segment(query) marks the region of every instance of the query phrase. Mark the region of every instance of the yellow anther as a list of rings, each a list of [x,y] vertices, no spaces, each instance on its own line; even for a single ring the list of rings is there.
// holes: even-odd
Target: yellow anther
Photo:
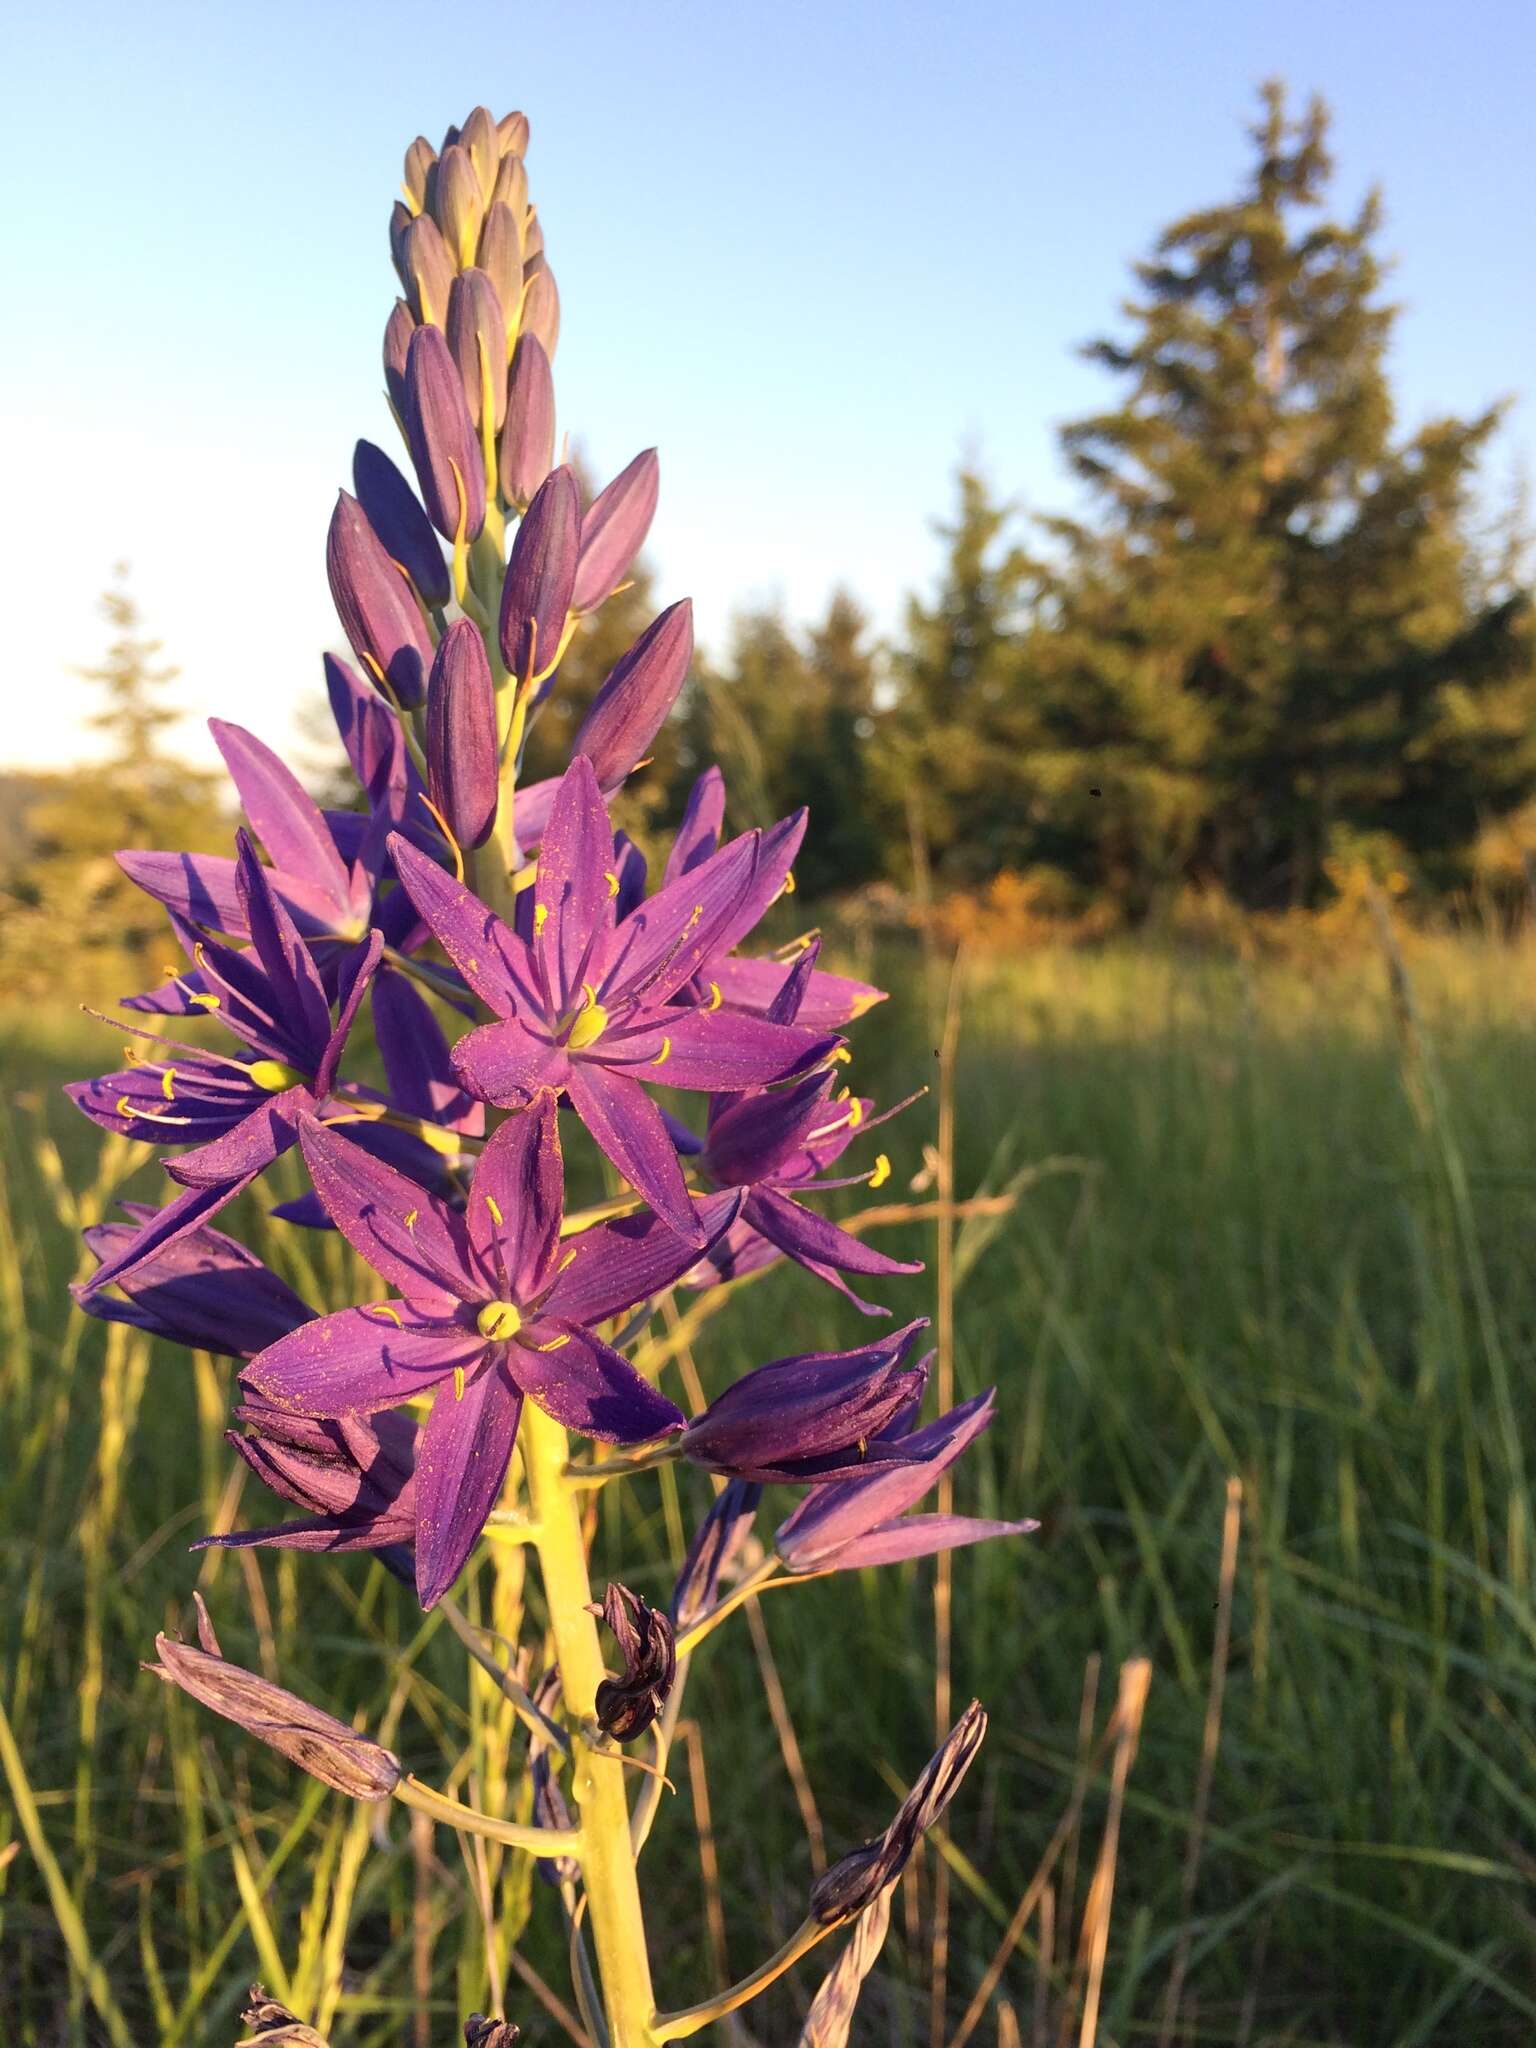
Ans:
[[[863,1121],[863,1107],[860,1098],[850,1098],[848,1106],[848,1120],[850,1129],[857,1129]]]
[[[619,877],[615,871],[604,871],[604,877],[607,884],[610,898],[616,898],[619,892],[620,884]]]
[[[146,1057],[140,1048],[131,1045],[125,1049],[124,1056],[125,1065],[131,1068],[141,1065]]]
[[[179,978],[180,970],[175,964],[163,965],[160,971],[163,978],[168,981],[175,981]]]
[[[453,1370],[453,1377],[454,1397],[456,1401],[462,1400],[465,1390],[465,1369],[461,1366],[456,1366]]]
[[[380,1303],[372,1305],[377,1314],[394,1323],[396,1327],[403,1328],[403,1323],[398,1311],[389,1303]]]
[[[590,1047],[600,1038],[608,1023],[608,1013],[602,1005],[593,1001],[578,1014],[569,1031],[567,1044],[570,1049],[579,1051]]]
[[[867,1458],[868,1450],[868,1442],[867,1438],[862,1437],[857,1440],[857,1449],[858,1455],[861,1460]]]
[[[419,1209],[413,1208],[403,1217],[404,1227],[409,1231],[413,1230],[419,1218]]]
[[[267,1092],[275,1094],[305,1082],[309,1077],[299,1070],[282,1062],[269,1059],[263,1059],[252,1063],[248,1070],[249,1076],[258,1087]]]
[[[431,1123],[422,1123],[416,1133],[427,1146],[435,1152],[446,1157],[455,1157],[462,1148],[458,1134]]]
[[[892,1169],[889,1157],[882,1152],[878,1155],[874,1169],[869,1178],[868,1184],[871,1190],[879,1189],[890,1177]]]
[[[596,1005],[598,1000],[595,986],[589,982],[584,981],[581,985],[588,1007]]]
[[[124,1094],[119,1097],[116,1106],[116,1113],[126,1120],[131,1120],[138,1114],[128,1095]]]
[[[704,904],[696,903],[692,908],[688,922],[689,929],[701,920],[704,913]]]
[[[564,1272],[578,1256],[578,1248],[574,1247],[562,1258],[556,1272]]]
[[[658,1067],[664,1064],[670,1056],[672,1042],[670,1036],[664,1035],[660,1050],[650,1064]]]
[[[477,1330],[484,1337],[493,1341],[506,1341],[515,1337],[522,1326],[521,1313],[515,1304],[505,1301],[491,1301],[481,1306],[476,1319]]]
[[[780,897],[794,894],[796,889],[796,882],[792,868],[786,874],[779,892]]]
[[[542,935],[549,916],[549,905],[542,903],[536,903],[534,910],[534,933],[535,937]]]
[[[723,1000],[722,992],[718,983],[711,980],[708,985],[710,992],[710,999],[706,1007],[711,1011],[717,1010],[721,1007]]]
[[[486,1208],[489,1212],[494,1223],[498,1226],[502,1226],[504,1221],[503,1215],[494,1197],[487,1194],[484,1198]]]
[[[217,995],[209,993],[194,993],[191,998],[192,1002],[197,1006],[209,1011],[217,1011],[221,1006],[221,1000]]]
[[[851,1063],[852,1057],[851,1050],[845,1046],[838,1046],[827,1055],[828,1063],[839,1063],[846,1064]]]
[[[568,1335],[563,1334],[550,1342],[532,1346],[532,1349],[541,1353],[550,1353],[562,1348],[569,1343],[570,1339]]]
[[[176,1072],[175,1066],[168,1066],[163,1073],[161,1081],[161,1091],[164,1098],[169,1101],[174,1099],[174,1089],[173,1085]]]

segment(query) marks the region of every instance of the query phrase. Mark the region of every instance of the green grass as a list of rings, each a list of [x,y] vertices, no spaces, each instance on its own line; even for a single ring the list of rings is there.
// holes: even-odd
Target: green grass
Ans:
[[[1155,1671],[1120,1843],[1100,2038],[1156,2040],[1175,1947],[1190,1944],[1179,2040],[1361,2044],[1528,2041],[1536,2021],[1531,1888],[1536,1872],[1536,1615],[1526,1467],[1536,1456],[1528,1390],[1536,1335],[1533,955],[1471,940],[1426,945],[1410,959],[1423,1031],[1397,1028],[1381,960],[1253,968],[1126,945],[1094,954],[1047,951],[971,973],[957,1073],[957,1192],[1016,1185],[1017,1206],[1001,1228],[961,1230],[957,1388],[999,1387],[999,1422],[959,1474],[960,1507],[1043,1518],[1040,1536],[956,1558],[954,1688],[987,1701],[993,1732],[954,1816],[950,2017],[957,2020],[1071,1795],[1085,1666],[1098,1658],[1101,1727],[1124,1659],[1145,1652]],[[452,1840],[423,1865],[397,1812],[387,1837],[138,1672],[138,1661],[202,1583],[230,1651],[378,1728],[393,1700],[402,1752],[437,1783],[484,1750],[485,1697],[467,1690],[458,1648],[365,1560],[188,1558],[184,1547],[220,1508],[232,1461],[219,1440],[229,1371],[68,1315],[75,1254],[61,1214],[95,1174],[95,1137],[57,1098],[56,1081],[95,1065],[102,1035],[73,1018],[0,1016],[7,1103],[1,1241],[0,1695],[35,1807],[0,1786],[0,1971],[0,2037],[31,2043],[164,2040],[226,2048],[247,1978],[291,1973],[297,1996],[337,1985],[336,2043],[412,2043],[414,1908],[431,1923],[434,2042],[485,1994],[479,1924]],[[932,1746],[932,1565],[776,1593],[761,1609],[833,1853],[871,1831]],[[707,1759],[732,1970],[745,1971],[798,1920],[811,1867],[749,1635],[734,1623],[700,1651],[688,1697]],[[866,1325],[830,1292],[777,1272],[746,1289],[700,1337],[696,1358],[709,1387],[773,1353],[858,1340]],[[684,2003],[712,1981],[686,1767],[680,1759],[645,1868],[661,1997]],[[656,1594],[707,1491],[687,1474],[604,1494],[598,1561]],[[1204,1846],[1190,1915],[1180,1891],[1209,1681],[1226,1477],[1245,1487],[1230,1665]],[[930,1856],[861,2012],[855,2040],[927,2042]],[[931,1077],[938,1038],[913,956],[876,963],[906,991],[860,1028],[858,1082],[883,1098]],[[1095,1777],[1057,1920],[1075,1935],[1106,1809]],[[883,1134],[903,1193],[935,1128],[931,1099]],[[524,1956],[564,1991],[552,1898],[536,1887]],[[339,1275],[336,1245],[265,1226],[267,1252]],[[801,2006],[789,1988],[748,2021],[759,2041],[792,2040]],[[1003,1979],[1029,2039],[1035,1924]],[[559,2036],[514,1976],[507,2001],[535,2041]],[[884,1291],[898,1315],[932,1309],[927,1275]],[[1070,1947],[1059,1948],[1052,2007],[1069,2009]],[[912,1225],[882,1241],[926,1254],[932,1230]],[[525,1898],[526,1870],[507,1865],[505,1898]]]

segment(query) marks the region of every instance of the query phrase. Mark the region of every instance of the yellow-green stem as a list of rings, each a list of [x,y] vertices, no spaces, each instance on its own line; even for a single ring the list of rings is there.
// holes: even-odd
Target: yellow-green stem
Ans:
[[[621,1757],[593,1749],[580,1732],[594,1717],[596,1689],[605,1676],[595,1619],[577,1496],[563,1475],[568,1457],[567,1431],[529,1403],[524,1412],[522,1443],[532,1509],[538,1525],[537,1550],[571,1730],[571,1789],[579,1811],[580,1855],[612,2048],[652,2048],[650,2021],[654,2006],[638,1882],[631,1848],[628,1806]]]

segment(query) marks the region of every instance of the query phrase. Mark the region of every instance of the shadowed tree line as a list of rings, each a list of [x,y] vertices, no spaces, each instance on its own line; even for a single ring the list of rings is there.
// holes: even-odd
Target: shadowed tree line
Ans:
[[[1518,521],[1486,522],[1479,470],[1503,408],[1399,429],[1386,367],[1398,309],[1385,295],[1380,196],[1343,218],[1331,210],[1327,108],[1315,99],[1296,117],[1277,83],[1264,87],[1247,176],[1233,198],[1172,222],[1136,269],[1116,334],[1086,347],[1111,387],[1108,407],[1061,430],[1064,457],[1079,486],[1075,515],[1028,519],[962,471],[936,590],[912,601],[892,643],[877,644],[853,596],[839,590],[821,622],[801,631],[771,608],[740,614],[723,652],[701,655],[677,712],[620,807],[637,838],[676,813],[700,764],[723,763],[736,827],[765,822],[806,801],[818,820],[796,883],[811,900],[881,882],[943,893],[1018,874],[1066,913],[1095,908],[1135,922],[1191,883],[1255,910],[1316,906],[1361,862],[1434,898],[1465,889],[1488,837],[1536,796],[1536,674]],[[208,781],[165,758],[160,671],[120,591],[106,601],[119,637],[100,671],[114,755],[103,768],[14,792],[0,860],[0,958],[25,986],[68,911],[88,950],[135,949],[141,910],[107,858],[116,844],[211,844],[228,835]],[[656,610],[645,570],[575,642],[530,748],[529,775],[553,773],[603,675]]]

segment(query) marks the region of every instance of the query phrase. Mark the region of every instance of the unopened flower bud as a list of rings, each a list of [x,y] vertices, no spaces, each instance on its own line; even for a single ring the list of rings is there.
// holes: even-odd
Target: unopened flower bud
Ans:
[[[468,151],[479,181],[483,197],[488,203],[493,189],[501,154],[500,142],[494,119],[482,104],[472,111],[461,131],[460,144]]]
[[[604,1595],[603,1618],[618,1644],[625,1668],[619,1679],[605,1679],[597,1688],[595,1704],[598,1724],[604,1733],[621,1742],[631,1740],[651,1726],[661,1712],[677,1673],[673,1629],[667,1618],[621,1584],[610,1582]]]
[[[356,498],[341,492],[327,538],[327,575],[340,621],[355,654],[376,681],[385,685],[398,703],[410,709],[421,702],[433,649],[426,623],[406,579],[379,540]]]
[[[428,515],[441,534],[452,542],[473,540],[481,531],[486,513],[484,464],[457,368],[441,328],[420,326],[412,338],[406,366],[404,421],[407,439]]]
[[[824,1926],[836,1926],[866,1909],[899,1878],[919,1840],[947,1809],[985,1737],[988,1717],[978,1701],[972,1701],[920,1776],[884,1834],[834,1864],[811,1888],[811,1916]]]
[[[520,335],[515,348],[510,371],[500,453],[501,491],[511,505],[527,506],[548,475],[553,462],[556,428],[555,396],[549,359],[541,343],[532,335]]]
[[[383,358],[387,392],[397,415],[403,417],[405,384],[405,369],[411,336],[415,330],[416,322],[409,306],[404,300],[398,299],[386,325],[383,347]]]
[[[391,256],[403,289],[409,289],[411,281],[409,272],[405,237],[414,215],[409,207],[401,201],[396,201],[392,208],[389,225],[389,236]]]
[[[591,761],[600,786],[606,790],[617,787],[646,754],[686,680],[693,652],[692,602],[684,598],[656,618],[615,665],[595,697],[573,743],[572,754],[585,754]]]
[[[535,258],[542,256],[545,250],[545,239],[541,223],[536,210],[532,210],[525,225],[524,238],[524,247],[525,261],[531,264]]]
[[[462,849],[476,849],[489,837],[497,815],[499,755],[495,689],[481,632],[470,620],[459,620],[449,627],[440,642],[432,666],[428,692],[426,744],[430,795]]]
[[[534,497],[518,529],[504,581],[499,623],[500,645],[509,673],[523,681],[549,673],[557,661],[576,574],[579,530],[579,494],[573,470],[564,465],[551,473]]]
[[[527,263],[528,238],[525,233],[525,286],[522,303],[520,331],[532,333],[539,339],[552,361],[558,343],[560,324],[560,301],[553,274],[546,266],[529,275]]]
[[[503,357],[518,329],[523,288],[523,252],[520,220],[511,207],[497,201],[488,209],[480,239],[478,265],[490,280],[504,315]]]
[[[224,1659],[201,1596],[196,1596],[200,1650],[157,1634],[155,1648],[161,1662],[144,1667],[250,1733],[324,1783],[362,1802],[389,1798],[403,1773],[398,1759],[388,1750],[271,1682]]]
[[[669,1610],[676,1631],[688,1629],[716,1604],[722,1579],[729,1570],[749,1537],[764,1488],[757,1484],[733,1478],[718,1495],[696,1533],[674,1587]]]
[[[633,459],[601,492],[586,511],[581,524],[580,559],[573,600],[574,609],[585,613],[595,610],[622,584],[647,536],[654,516],[659,494],[659,465],[656,449],[648,449]]]
[[[484,405],[489,398],[495,431],[502,427],[507,404],[506,327],[502,304],[490,277],[481,269],[468,268],[455,279],[450,295],[446,332],[449,347],[458,368],[472,422],[480,427]]]
[[[406,151],[404,162],[404,184],[417,213],[421,212],[427,205],[429,176],[437,160],[436,152],[426,138],[418,135]]]
[[[438,163],[434,191],[434,208],[437,221],[450,254],[460,269],[473,263],[485,210],[485,199],[469,150],[459,142],[444,152]]]
[[[412,581],[424,604],[433,609],[445,606],[451,593],[448,572],[437,536],[421,505],[403,474],[385,452],[367,440],[359,440],[354,449],[353,478],[356,495],[380,544]]]
[[[514,154],[526,158],[530,132],[527,116],[519,111],[515,111],[500,118],[497,124],[501,148],[504,154]]]
[[[406,291],[417,322],[441,324],[445,320],[449,290],[457,268],[435,220],[425,212],[412,220],[402,239]]]
[[[501,203],[507,205],[518,219],[520,229],[528,210],[529,195],[526,165],[520,156],[510,154],[503,157],[498,168],[492,196],[492,204]]]

